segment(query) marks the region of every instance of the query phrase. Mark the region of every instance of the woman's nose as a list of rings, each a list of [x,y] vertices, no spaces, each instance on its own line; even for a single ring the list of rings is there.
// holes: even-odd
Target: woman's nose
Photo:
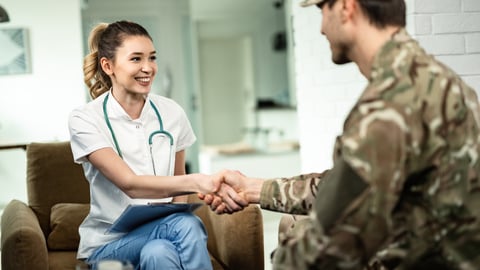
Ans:
[[[151,62],[147,62],[149,61],[145,62],[142,66],[142,71],[148,73],[150,73],[154,71],[156,67],[156,64]]]

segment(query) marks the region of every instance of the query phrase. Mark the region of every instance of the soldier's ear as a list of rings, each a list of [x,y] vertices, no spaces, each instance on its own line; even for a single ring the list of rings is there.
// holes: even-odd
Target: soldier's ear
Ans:
[[[340,13],[342,22],[345,22],[353,19],[357,12],[360,11],[359,8],[358,4],[356,0],[341,0],[339,4],[341,5]]]

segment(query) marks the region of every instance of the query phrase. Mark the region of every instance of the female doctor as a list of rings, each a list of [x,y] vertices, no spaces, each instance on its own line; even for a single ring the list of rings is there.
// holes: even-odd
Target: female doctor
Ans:
[[[128,261],[138,269],[212,269],[206,245],[207,235],[201,220],[191,213],[176,213],[142,225],[127,233],[106,233],[109,227],[122,212],[128,204],[160,198],[164,201],[185,202],[187,193],[212,193],[218,190],[221,183],[220,175],[185,174],[185,149],[193,144],[196,139],[189,122],[182,108],[171,99],[149,93],[157,71],[156,54],[152,39],[146,30],[138,24],[126,21],[120,21],[109,24],[102,23],[92,29],[89,39],[90,53],[84,59],[84,81],[88,87],[93,100],[72,112],[69,118],[69,129],[71,137],[71,145],[75,162],[81,163],[90,186],[91,204],[90,212],[79,228],[81,238],[77,257],[92,265],[101,260],[112,259]]]

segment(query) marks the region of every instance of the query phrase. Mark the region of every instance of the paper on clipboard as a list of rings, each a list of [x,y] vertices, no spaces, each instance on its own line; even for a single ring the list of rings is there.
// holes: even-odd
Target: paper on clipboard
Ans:
[[[167,216],[173,213],[180,212],[192,212],[202,205],[202,203],[182,203],[162,202],[160,203],[136,204],[129,204],[126,208],[108,230],[107,233],[123,233],[128,232],[139,226],[152,220]]]

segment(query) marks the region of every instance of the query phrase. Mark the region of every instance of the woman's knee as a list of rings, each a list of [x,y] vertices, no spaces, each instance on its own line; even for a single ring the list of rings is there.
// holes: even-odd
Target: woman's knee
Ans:
[[[145,244],[140,253],[140,261],[141,269],[160,269],[153,267],[160,266],[164,267],[167,266],[166,269],[178,269],[181,265],[180,258],[178,252],[175,247],[170,241],[162,239],[155,239],[157,240],[152,240]]]
[[[176,226],[177,229],[185,232],[185,233],[197,235],[206,235],[206,231],[203,223],[200,218],[193,214],[187,213],[184,213],[180,214],[178,218],[179,218],[178,222]]]

